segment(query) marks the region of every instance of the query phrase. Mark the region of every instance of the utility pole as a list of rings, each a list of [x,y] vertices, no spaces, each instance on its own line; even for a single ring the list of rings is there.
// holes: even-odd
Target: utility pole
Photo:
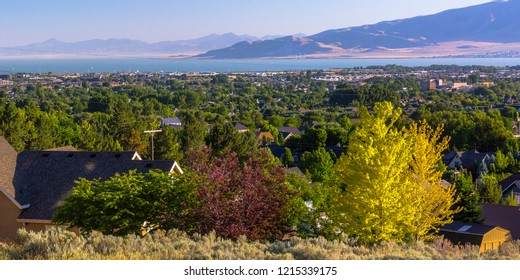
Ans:
[[[162,130],[147,130],[143,132],[145,133],[149,133],[151,136],[151,159],[154,160],[154,142],[153,138],[155,133],[160,132],[162,132]]]

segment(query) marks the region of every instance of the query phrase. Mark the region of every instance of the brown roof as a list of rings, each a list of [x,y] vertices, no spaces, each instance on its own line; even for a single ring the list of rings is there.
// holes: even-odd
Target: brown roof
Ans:
[[[135,152],[77,152],[55,151],[23,151],[18,156],[13,183],[15,187],[15,200],[22,205],[30,204],[30,207],[22,211],[18,219],[29,219],[50,220],[54,212],[54,208],[64,195],[68,194],[74,185],[74,181],[80,178],[106,180],[116,174],[136,170],[140,172],[146,172],[151,169],[158,169],[168,172],[172,172],[176,165],[175,161],[142,161]]]
[[[6,140],[3,136],[0,136],[0,188],[4,189],[10,196],[14,197],[14,187],[12,182],[14,176],[17,156],[17,152]]]
[[[482,204],[482,217],[487,225],[499,226],[503,228],[508,229],[511,233],[513,239],[520,239],[520,207],[513,206],[509,206],[493,204]]]

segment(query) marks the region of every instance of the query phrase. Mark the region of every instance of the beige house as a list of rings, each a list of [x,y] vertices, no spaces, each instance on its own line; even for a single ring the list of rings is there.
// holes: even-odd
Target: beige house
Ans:
[[[51,221],[55,207],[65,195],[70,192],[78,178],[107,180],[115,174],[136,170],[140,172],[146,172],[151,169],[158,169],[171,173],[181,174],[182,170],[176,161],[154,161],[142,160],[136,152],[86,152],[65,150],[51,151],[25,151],[18,153],[10,146],[4,138],[0,136],[0,240],[14,240],[18,228],[24,228],[35,231],[45,230],[54,226]]]

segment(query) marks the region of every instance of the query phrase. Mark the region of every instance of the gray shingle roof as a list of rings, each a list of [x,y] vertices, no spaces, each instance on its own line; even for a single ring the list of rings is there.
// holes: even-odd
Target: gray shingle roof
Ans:
[[[301,131],[296,127],[279,127],[278,130],[279,132],[284,133],[291,133],[295,135],[301,135]]]
[[[74,186],[74,181],[80,178],[106,180],[116,174],[136,170],[140,172],[146,172],[151,169],[159,169],[167,172],[172,171],[175,161],[142,161],[133,159],[139,159],[136,152],[82,152],[60,151],[24,151],[19,154],[13,181],[15,188],[15,198],[21,205],[30,204],[29,208],[22,211],[18,219],[31,219],[50,220],[54,212],[54,208],[64,195],[68,194]]]

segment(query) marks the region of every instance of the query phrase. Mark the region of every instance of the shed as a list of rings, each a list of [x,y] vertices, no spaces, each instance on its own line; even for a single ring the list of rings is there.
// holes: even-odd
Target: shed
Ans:
[[[501,227],[481,224],[468,223],[457,221],[440,228],[439,234],[443,235],[448,240],[454,244],[463,245],[470,244],[479,246],[479,252],[483,252],[492,249],[498,249],[504,242],[511,241],[511,236],[510,231]]]

